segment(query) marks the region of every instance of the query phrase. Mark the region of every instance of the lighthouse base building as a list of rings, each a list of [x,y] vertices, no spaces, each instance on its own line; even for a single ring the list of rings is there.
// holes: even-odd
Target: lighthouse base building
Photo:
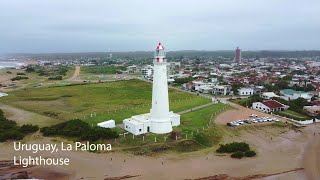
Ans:
[[[180,125],[180,115],[169,111],[168,83],[167,76],[167,63],[165,58],[165,54],[163,46],[159,43],[155,50],[154,65],[153,69],[154,69],[153,79],[152,98],[152,107],[149,113],[138,115],[133,116],[123,121],[124,125],[124,129],[135,135],[138,135],[151,132],[151,133],[162,134],[168,133],[172,132],[172,127]]]
[[[130,118],[124,120],[124,129],[131,133],[135,135],[138,135],[148,133],[164,134],[172,131],[172,127],[181,125],[180,124],[180,116],[181,115],[170,112],[169,117],[170,118],[168,122],[164,122],[164,123],[152,121],[150,114],[151,113],[142,114],[133,116]]]

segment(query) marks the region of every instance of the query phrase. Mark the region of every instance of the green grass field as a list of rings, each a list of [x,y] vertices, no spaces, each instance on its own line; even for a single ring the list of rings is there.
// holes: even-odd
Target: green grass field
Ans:
[[[231,107],[220,103],[184,114],[181,117],[181,125],[177,127],[174,127],[174,131],[180,131],[180,136],[178,141],[170,138],[170,134],[152,134],[152,133],[136,136],[134,137],[130,134],[125,137],[121,136],[116,142],[113,142],[115,148],[119,150],[123,149],[124,150],[136,154],[145,155],[149,155],[155,153],[158,151],[188,152],[194,151],[210,147],[219,143],[224,135],[225,131],[229,131],[226,127],[215,125],[214,120],[215,116],[224,111],[231,109]]]
[[[195,111],[181,115],[181,126],[177,127],[184,132],[189,132],[194,131],[194,132],[203,128],[203,127],[207,127],[208,124],[210,124],[210,120],[211,118],[214,119],[216,115],[218,115],[219,114],[221,109],[226,108],[226,109],[230,109],[230,107],[225,105],[226,104],[219,103],[218,104],[203,108],[196,111]]]
[[[301,114],[297,112],[290,110],[284,110],[286,111],[282,111],[276,112],[276,114],[290,118],[292,118],[298,120],[308,120],[313,118],[307,116],[303,114]]]
[[[123,66],[106,65],[98,65],[96,66],[82,66],[81,68],[82,74],[115,74],[119,71],[127,69]]]
[[[104,83],[77,85],[71,86],[53,87],[29,88],[12,92],[7,97],[1,98],[2,102],[22,109],[62,120],[67,120],[75,118],[79,118],[83,119],[85,115],[86,117],[85,121],[89,121],[94,123],[104,121],[110,119],[115,119],[119,123],[124,119],[136,114],[149,112],[151,103],[152,89],[151,83],[138,80],[131,80],[127,81],[123,81]],[[176,112],[182,111],[190,108],[208,103],[212,100],[175,90],[169,89],[170,109]],[[91,113],[97,113],[97,116],[92,118],[88,118]]]

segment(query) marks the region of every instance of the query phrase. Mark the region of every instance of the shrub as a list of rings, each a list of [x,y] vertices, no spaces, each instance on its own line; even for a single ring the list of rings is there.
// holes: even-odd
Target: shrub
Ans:
[[[244,157],[244,153],[240,151],[236,151],[238,152],[235,152],[232,154],[231,155],[232,158],[235,158],[240,159]]]
[[[0,110],[0,142],[3,142],[7,140],[19,140],[23,139],[24,136],[30,133],[34,132],[38,130],[38,126],[32,125],[26,125],[20,126],[22,127],[17,126],[16,122],[9,120],[4,117],[3,111]]]
[[[252,157],[256,156],[256,152],[252,150],[247,150],[249,151],[245,151],[244,156],[247,157]]]
[[[206,133],[200,132],[202,133],[198,133],[194,135],[194,138],[199,144],[210,147],[211,145],[212,147],[212,142]]]
[[[28,77],[22,76],[17,76],[13,78],[10,79],[13,81],[17,81],[25,79],[30,79]]]
[[[29,133],[33,133],[39,130],[39,126],[37,125],[25,124],[21,126],[20,129],[21,132],[26,134]]]
[[[27,75],[24,73],[19,72],[19,73],[16,74],[18,75]]]
[[[62,80],[62,76],[60,74],[59,76],[49,77],[48,80]]]
[[[248,144],[244,142],[232,142],[234,143],[224,144],[226,145],[220,144],[220,146],[216,151],[216,152],[221,153],[233,153],[239,151],[244,152],[250,150],[250,148]]]
[[[119,136],[116,131],[114,131],[109,128],[95,127],[91,127],[89,124],[78,119],[74,119],[76,120],[72,120],[65,122],[49,127],[45,127],[41,128],[41,132],[42,132],[44,136],[62,136],[75,138],[79,138],[80,140],[84,140],[95,141],[101,139],[111,139],[118,138]]]

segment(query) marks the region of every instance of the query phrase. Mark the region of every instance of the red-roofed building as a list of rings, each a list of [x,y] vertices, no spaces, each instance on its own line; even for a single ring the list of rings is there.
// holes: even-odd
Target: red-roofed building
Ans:
[[[281,111],[285,110],[289,108],[289,106],[282,104],[280,102],[273,100],[266,100],[268,101],[259,102],[255,102],[252,104],[252,108],[256,110],[268,113],[271,112]]]
[[[320,83],[313,82],[312,84],[316,89],[320,89]]]

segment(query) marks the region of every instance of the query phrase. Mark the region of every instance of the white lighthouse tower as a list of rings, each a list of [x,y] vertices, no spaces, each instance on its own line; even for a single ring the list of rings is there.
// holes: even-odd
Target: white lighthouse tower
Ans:
[[[150,113],[151,115],[151,120],[153,121],[152,126],[153,132],[156,133],[167,133],[172,131],[172,127],[169,114],[169,102],[168,93],[167,70],[167,63],[166,63],[164,47],[159,43],[155,50],[154,59],[154,63],[153,61],[154,67],[153,83],[152,96],[152,108]]]
[[[153,63],[154,67],[152,95],[152,107],[150,113],[133,116],[130,118],[124,120],[124,129],[130,132],[135,135],[142,134],[150,132],[158,134],[163,134],[171,132],[173,126],[180,126],[180,115],[169,111],[169,104],[167,74],[167,63],[166,61],[164,47],[159,43],[155,50],[154,59]]]

